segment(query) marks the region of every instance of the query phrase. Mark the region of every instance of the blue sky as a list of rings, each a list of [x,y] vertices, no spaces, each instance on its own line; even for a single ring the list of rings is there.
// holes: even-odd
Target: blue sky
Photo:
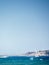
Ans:
[[[0,0],[0,56],[1,54],[5,54],[14,55],[24,53],[29,51],[33,51],[40,50],[49,49],[49,18],[48,20],[49,16],[49,0]]]

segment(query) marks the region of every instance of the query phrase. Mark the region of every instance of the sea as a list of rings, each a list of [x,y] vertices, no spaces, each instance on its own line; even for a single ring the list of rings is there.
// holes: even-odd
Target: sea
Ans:
[[[44,56],[38,57],[26,56],[7,56],[9,57],[4,57],[0,58],[0,65],[49,65],[49,56]]]

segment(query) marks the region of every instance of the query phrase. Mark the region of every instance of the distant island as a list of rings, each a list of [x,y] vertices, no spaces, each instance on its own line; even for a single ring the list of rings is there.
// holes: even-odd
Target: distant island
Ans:
[[[33,52],[28,52],[23,54],[17,55],[12,55],[15,56],[29,56],[27,57],[32,56],[36,57],[45,56],[49,56],[49,50],[39,50],[41,51]],[[11,55],[0,55],[0,58],[6,58],[10,56]]]
[[[28,52],[22,55],[26,56],[36,56],[34,57],[43,56],[49,56],[49,50],[41,50],[43,51],[32,52]]]

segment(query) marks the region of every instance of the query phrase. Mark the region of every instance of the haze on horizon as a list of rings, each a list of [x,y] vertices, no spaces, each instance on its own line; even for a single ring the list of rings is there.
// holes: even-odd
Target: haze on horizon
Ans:
[[[3,54],[7,55],[5,54],[10,55],[14,55],[24,53],[30,51],[42,50],[49,49],[49,0],[0,0],[0,55],[5,55]]]

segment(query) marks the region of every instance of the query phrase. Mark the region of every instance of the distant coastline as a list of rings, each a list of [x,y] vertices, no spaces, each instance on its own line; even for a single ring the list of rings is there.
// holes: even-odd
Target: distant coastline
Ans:
[[[34,57],[43,56],[49,56],[49,50],[39,50],[41,51],[33,52],[28,52],[22,55],[27,56],[36,56]]]
[[[41,51],[33,52],[27,52],[23,54],[17,55],[12,55],[15,56],[32,56],[36,57],[45,56],[49,56],[49,50],[39,50]],[[0,55],[0,58],[4,58],[8,57],[8,55]],[[10,54],[9,56],[11,56]]]

